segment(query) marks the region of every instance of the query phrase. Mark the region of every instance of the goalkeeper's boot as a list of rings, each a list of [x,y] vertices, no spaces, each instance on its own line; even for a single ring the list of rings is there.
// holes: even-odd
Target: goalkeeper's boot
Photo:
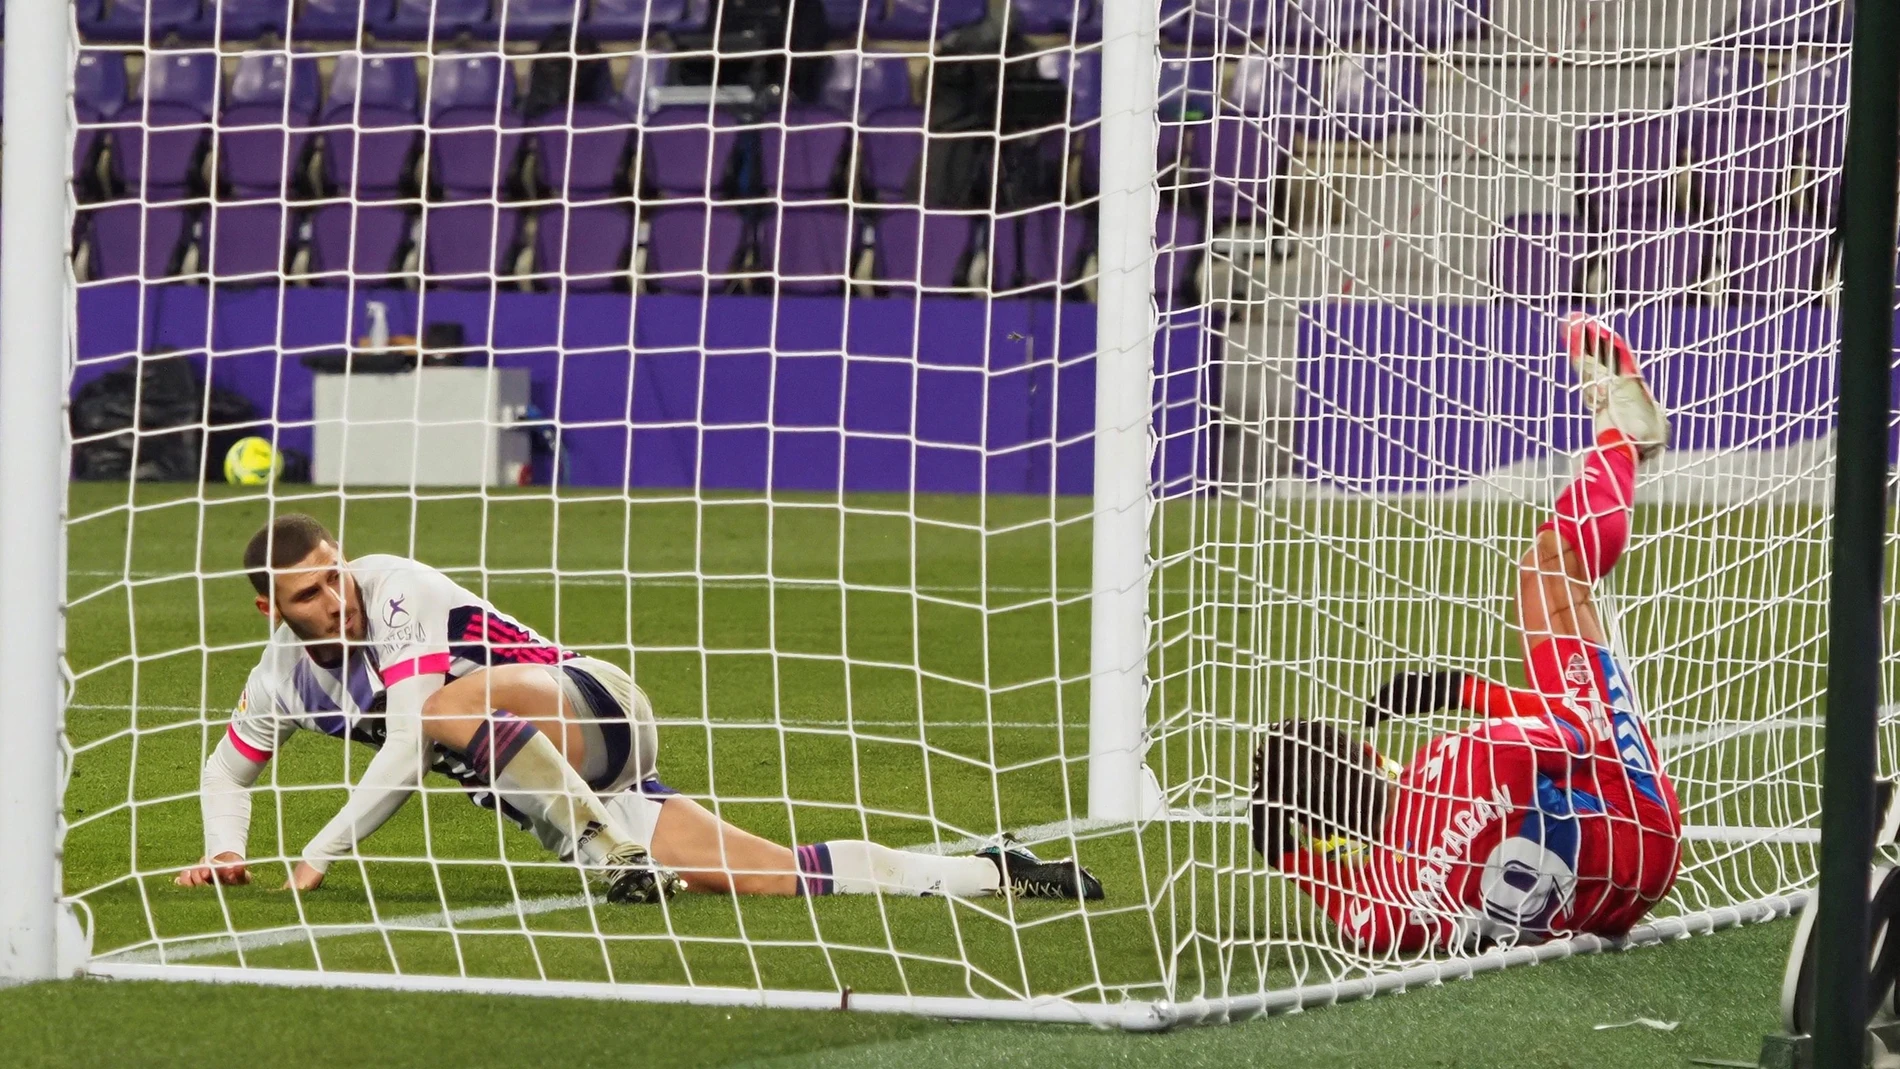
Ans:
[[[655,863],[645,848],[633,843],[625,843],[607,856],[604,865],[608,887],[606,896],[609,902],[620,904],[653,904],[670,898],[685,889],[685,882],[678,874]]]
[[[1012,836],[1005,835],[1001,843],[981,849],[977,855],[988,859],[998,867],[1001,891],[1022,898],[1102,900],[1105,894],[1099,880],[1072,858],[1049,860],[1041,859]]]
[[[1608,326],[1583,312],[1572,312],[1560,322],[1559,330],[1566,352],[1581,381],[1583,402],[1593,415],[1597,433],[1613,428],[1621,432],[1644,460],[1667,447],[1670,435],[1667,417],[1649,389],[1638,362],[1626,340]]]

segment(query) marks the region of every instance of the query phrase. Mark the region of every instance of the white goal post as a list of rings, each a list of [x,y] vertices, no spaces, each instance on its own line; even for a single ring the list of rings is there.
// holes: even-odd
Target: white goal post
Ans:
[[[823,33],[743,13],[793,5],[646,0],[206,3],[16,6],[8,20],[0,229],[0,746],[0,983],[81,975],[867,1010],[1156,1028],[1243,1018],[1780,917],[1802,905],[1815,876],[1835,344],[1835,238],[1851,7],[1825,0],[1072,0],[825,0]],[[861,838],[931,854],[967,854],[1009,832],[1102,876],[1105,901],[688,895],[654,910],[609,906],[555,855],[438,776],[310,895],[267,896],[364,767],[351,708],[271,752],[250,797],[252,887],[174,887],[201,852],[198,780],[268,639],[237,557],[258,523],[295,511],[332,523],[348,552],[415,556],[567,649],[625,667],[653,699],[663,780],[725,819],[784,844]],[[1253,747],[1273,724],[1310,716],[1356,734],[1402,765],[1430,736],[1470,726],[1462,711],[1365,728],[1364,706],[1396,673],[1441,668],[1520,682],[1514,566],[1590,438],[1555,324],[1580,308],[1628,335],[1675,419],[1673,448],[1643,468],[1630,552],[1597,596],[1683,805],[1684,859],[1676,889],[1626,939],[1367,952],[1253,850],[1247,818]],[[260,469],[225,464],[238,436],[272,442]],[[146,416],[163,395],[189,415]]]

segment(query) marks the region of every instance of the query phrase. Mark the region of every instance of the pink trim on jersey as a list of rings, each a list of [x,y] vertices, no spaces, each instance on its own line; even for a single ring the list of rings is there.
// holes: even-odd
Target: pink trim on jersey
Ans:
[[[381,670],[381,675],[385,688],[393,686],[397,683],[418,674],[445,674],[449,671],[451,663],[451,655],[446,652],[426,655],[398,663]]]
[[[257,748],[240,737],[236,731],[234,725],[227,725],[227,738],[239,752],[243,756],[254,763],[266,763],[273,757],[271,752]]]

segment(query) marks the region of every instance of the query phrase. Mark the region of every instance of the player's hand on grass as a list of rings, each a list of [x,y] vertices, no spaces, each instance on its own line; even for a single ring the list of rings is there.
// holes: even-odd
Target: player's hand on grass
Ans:
[[[1442,670],[1435,672],[1402,672],[1392,678],[1377,694],[1365,710],[1366,726],[1375,726],[1393,716],[1416,716],[1460,706],[1466,677],[1462,671]]]
[[[280,889],[284,891],[292,890],[305,892],[317,889],[324,881],[325,873],[316,869],[305,862],[299,861],[295,866],[289,879]]]
[[[214,881],[229,886],[249,885],[251,878],[243,857],[233,852],[227,851],[212,857],[202,859],[198,865],[181,870],[173,880],[177,886],[191,888],[209,885]]]

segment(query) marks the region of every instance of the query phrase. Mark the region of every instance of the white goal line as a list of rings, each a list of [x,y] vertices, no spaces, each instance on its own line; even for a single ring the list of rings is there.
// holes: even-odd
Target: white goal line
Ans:
[[[513,917],[521,919],[588,907],[592,899],[581,894],[518,900],[510,905],[469,907],[406,914],[375,923],[318,927],[304,926],[187,937],[110,953],[97,960],[112,965],[154,966],[181,963],[224,954],[261,951],[294,944],[395,931],[459,931],[465,926]],[[1091,838],[1132,828],[1135,821],[1074,818],[1018,828],[1013,834],[1029,847],[1072,837]],[[1685,826],[1684,839],[1758,844],[1818,842],[1819,830],[1698,826]],[[1235,798],[1218,801],[1202,809],[1171,809],[1167,819],[1172,822],[1238,824],[1247,822],[1247,799]],[[972,852],[997,841],[995,835],[972,835],[954,840],[915,844],[901,849],[943,856]],[[487,929],[470,934],[514,934],[514,929]]]

